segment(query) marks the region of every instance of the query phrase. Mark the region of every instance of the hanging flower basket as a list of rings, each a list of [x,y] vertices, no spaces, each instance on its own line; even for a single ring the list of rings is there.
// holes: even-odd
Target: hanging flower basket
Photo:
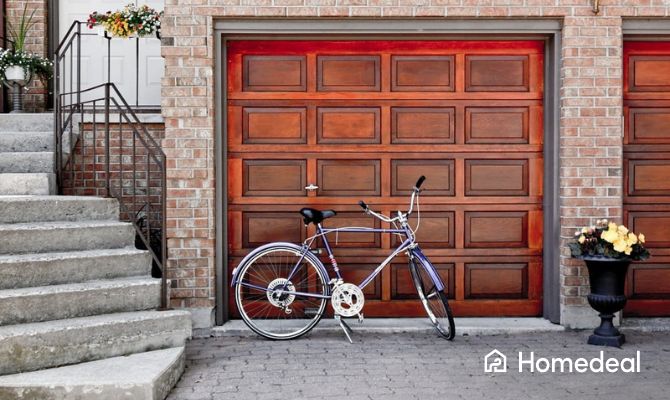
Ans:
[[[122,9],[112,12],[100,13],[95,11],[90,14],[87,23],[89,28],[100,27],[104,29],[109,35],[113,37],[126,38],[137,36],[142,37],[157,34],[160,30],[160,20],[163,13],[156,10],[146,5],[141,6],[137,6],[133,4],[129,4]],[[101,34],[99,29],[98,34]]]

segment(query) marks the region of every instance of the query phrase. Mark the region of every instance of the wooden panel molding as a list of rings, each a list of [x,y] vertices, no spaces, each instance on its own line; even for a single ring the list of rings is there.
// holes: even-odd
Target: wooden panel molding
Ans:
[[[272,91],[283,91],[287,92],[302,91],[306,91],[306,56],[296,56],[274,55],[262,56],[250,55],[244,57],[243,90],[263,92]]]
[[[423,196],[454,196],[455,192],[455,160],[451,159],[427,160],[405,160],[395,159],[391,161],[391,195],[407,197],[411,191],[418,178],[423,174],[427,178],[424,189],[422,193]]]
[[[380,57],[376,56],[323,55],[317,57],[317,91],[380,91],[381,86]]]
[[[626,163],[628,175],[628,196],[670,196],[670,159],[627,159]]]
[[[502,144],[520,144],[529,142],[529,111],[528,107],[467,107],[465,111],[465,142],[475,144],[479,143]]]
[[[254,248],[267,243],[278,241],[298,243],[302,242],[305,237],[305,228],[300,214],[296,212],[289,213],[273,212],[244,212],[242,218],[242,226],[238,228],[242,231],[242,246],[245,248]]]
[[[243,196],[303,196],[307,193],[304,188],[306,185],[306,160],[259,160],[247,159],[243,161]]]
[[[670,107],[630,107],[627,114],[628,122],[627,126],[628,140],[629,144],[670,144]]]
[[[380,107],[319,107],[317,110],[317,142],[327,144],[339,144],[362,143],[373,144],[380,143]]]
[[[646,240],[645,246],[649,248],[666,248],[670,247],[670,210],[665,211],[628,211],[627,216],[628,221],[627,224],[630,230],[637,233],[644,233]]]
[[[506,160],[474,159],[467,159],[465,162],[465,192],[466,196],[528,196],[529,192],[528,187],[528,159]]]
[[[243,120],[242,133],[243,143],[248,144],[304,144],[307,140],[307,109],[304,107],[243,107]]]
[[[512,248],[523,248],[528,247],[528,212],[506,211],[494,211],[488,212],[473,211],[471,212],[465,211],[464,242],[465,247],[472,248],[497,248],[501,247]]]
[[[670,55],[636,55],[629,58],[629,92],[670,92]]]
[[[468,55],[466,58],[465,73],[466,77],[466,91],[513,92],[529,91],[529,77],[528,56],[480,55]]]
[[[380,169],[381,164],[380,160],[360,160],[356,159],[342,160],[332,160],[322,159],[317,161],[318,187],[318,195],[327,196],[378,196],[381,194]]]
[[[631,268],[629,281],[630,285],[629,295],[631,299],[663,299],[670,300],[670,265],[666,264],[651,263],[633,265]]]
[[[465,263],[465,299],[515,299],[528,298],[528,263]]]
[[[391,266],[391,298],[399,300],[404,299],[417,300],[417,292],[412,279],[408,264],[404,263],[393,263]],[[445,292],[450,299],[454,299],[455,272],[455,268],[454,264],[446,263],[442,263],[433,265],[442,279],[445,285]]]
[[[433,92],[437,91],[444,92],[449,92],[454,91],[454,56],[431,56],[427,55],[415,56],[406,56],[394,55],[391,59],[392,74],[391,79],[391,91],[408,91],[419,92],[426,91]]]
[[[393,107],[391,110],[391,141],[395,144],[446,144],[455,143],[455,108],[451,107]]]

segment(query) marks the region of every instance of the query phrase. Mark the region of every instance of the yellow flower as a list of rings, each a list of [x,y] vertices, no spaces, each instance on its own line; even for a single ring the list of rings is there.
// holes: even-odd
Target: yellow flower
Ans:
[[[616,223],[612,222],[610,222],[608,226],[608,230],[613,232],[617,230],[617,226]]]
[[[603,231],[601,235],[601,239],[605,240],[606,242],[613,243],[619,239],[619,236],[616,231],[610,230],[606,230],[608,231]]]
[[[624,252],[626,255],[630,255],[632,251],[632,247],[627,247]]]
[[[584,226],[581,230],[581,233],[585,233],[584,234],[588,232],[588,229],[585,227]]]
[[[628,235],[627,242],[629,246],[635,245],[638,241],[638,237],[632,232],[631,231]]]
[[[625,235],[628,233],[628,229],[623,225],[621,225],[617,228],[619,233]]]
[[[640,233],[639,232],[638,238],[639,242],[643,244],[645,243],[645,238],[644,234]]]
[[[620,240],[622,239],[618,238],[617,239],[613,244],[614,250],[618,252],[624,252],[628,246],[625,240]]]
[[[578,240],[579,243],[582,244],[584,243],[586,239],[584,235],[581,235]]]

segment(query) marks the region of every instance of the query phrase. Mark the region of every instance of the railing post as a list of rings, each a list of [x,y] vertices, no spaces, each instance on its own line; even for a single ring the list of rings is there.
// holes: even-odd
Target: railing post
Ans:
[[[162,285],[161,301],[163,310],[169,307],[168,297],[167,263],[168,258],[167,251],[167,227],[166,223],[167,219],[166,214],[167,209],[166,204],[166,193],[167,189],[166,176],[166,159],[163,155],[161,158],[162,163],[161,178],[161,258],[162,266],[161,275]]]
[[[105,117],[105,133],[104,131],[105,139],[104,141],[105,145],[105,163],[106,185],[106,190],[107,192],[106,197],[112,197],[111,188],[110,163],[110,98],[110,85],[108,82],[105,86],[105,111],[104,109]]]
[[[77,102],[80,108],[81,106],[81,23],[77,21]]]
[[[56,51],[53,58],[54,68],[54,91],[53,95],[54,109],[54,135],[53,139],[54,149],[56,153],[56,161],[55,166],[56,182],[58,194],[63,194],[61,170],[62,170],[62,159],[61,130],[61,110],[59,98],[60,96],[60,69],[58,52]]]

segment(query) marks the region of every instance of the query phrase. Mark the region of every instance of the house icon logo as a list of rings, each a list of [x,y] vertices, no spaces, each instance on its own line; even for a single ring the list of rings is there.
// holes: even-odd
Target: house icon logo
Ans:
[[[485,373],[496,373],[503,372],[503,373],[507,371],[507,363],[506,356],[502,353],[496,349],[494,349],[484,357],[484,365]]]

